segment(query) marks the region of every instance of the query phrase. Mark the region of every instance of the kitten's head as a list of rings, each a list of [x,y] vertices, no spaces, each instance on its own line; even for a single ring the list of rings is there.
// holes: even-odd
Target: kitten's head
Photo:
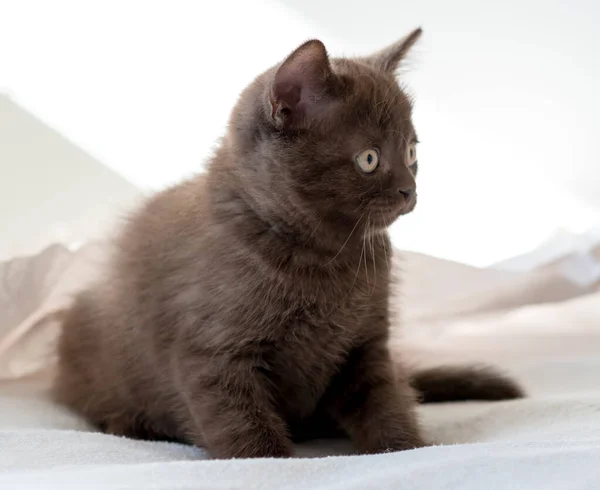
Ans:
[[[277,209],[289,214],[297,213],[307,218],[313,217],[343,226],[354,226],[362,220],[377,228],[384,228],[401,215],[412,211],[416,203],[417,138],[411,119],[412,103],[396,82],[395,72],[406,54],[421,35],[421,30],[417,29],[403,39],[371,56],[356,59],[338,58],[329,59],[324,43],[317,40],[308,41],[293,52],[284,62],[263,74],[246,90],[231,118],[230,133],[235,146],[244,156],[237,168],[254,198],[260,200],[260,208]]]

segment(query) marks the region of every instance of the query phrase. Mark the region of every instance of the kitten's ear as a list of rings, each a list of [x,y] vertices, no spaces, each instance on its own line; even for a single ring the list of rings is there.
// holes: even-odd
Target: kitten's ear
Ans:
[[[399,67],[401,62],[420,37],[422,33],[422,28],[417,28],[405,37],[395,43],[362,60],[365,61],[375,68],[388,73],[394,73]]]
[[[313,119],[323,112],[327,107],[332,98],[332,89],[335,77],[331,69],[327,52],[322,42],[318,40],[312,40],[305,43],[295,50],[282,64],[276,72],[270,94],[271,116],[278,125],[296,127]]]

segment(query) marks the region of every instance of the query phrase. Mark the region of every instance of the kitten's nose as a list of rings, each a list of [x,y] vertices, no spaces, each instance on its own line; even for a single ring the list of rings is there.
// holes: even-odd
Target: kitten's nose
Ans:
[[[407,200],[411,198],[414,194],[415,192],[415,188],[413,187],[401,187],[397,189],[399,194],[402,194]]]

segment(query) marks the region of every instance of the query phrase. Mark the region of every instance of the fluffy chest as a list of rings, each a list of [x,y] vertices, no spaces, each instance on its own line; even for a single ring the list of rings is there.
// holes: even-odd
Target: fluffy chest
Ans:
[[[268,364],[271,368],[271,379],[276,387],[279,403],[288,418],[300,420],[311,414],[334,376],[340,369],[356,341],[356,335],[345,327],[329,319],[326,322],[323,318],[320,322],[311,322],[299,320],[290,322],[284,325],[284,332],[267,355]]]
[[[339,267],[335,270],[326,267],[266,266],[262,258],[251,261],[244,255],[235,267],[237,281],[231,281],[231,270],[223,270],[212,276],[212,284],[222,284],[228,287],[211,288],[210,294],[200,295],[206,303],[201,310],[212,312],[204,323],[203,333],[208,337],[208,344],[224,348],[255,361],[272,385],[279,405],[289,420],[300,420],[311,414],[333,379],[341,369],[352,350],[387,328],[387,309],[388,271],[385,263],[367,264],[363,260],[348,267]]]
[[[291,420],[301,420],[310,415],[353,349],[368,338],[378,326],[377,309],[365,298],[352,295],[338,299],[338,304],[321,303],[299,305],[293,313],[285,316],[277,327],[279,332],[267,356],[272,380],[276,386],[280,405],[287,418]]]

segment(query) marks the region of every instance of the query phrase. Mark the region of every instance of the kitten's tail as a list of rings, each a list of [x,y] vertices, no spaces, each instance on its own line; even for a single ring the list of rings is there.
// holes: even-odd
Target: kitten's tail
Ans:
[[[411,384],[417,392],[421,403],[435,403],[455,401],[478,400],[496,401],[523,398],[525,394],[522,388],[513,380],[509,377],[492,368],[484,366],[462,366],[452,367],[448,366],[418,370],[411,374]]]

